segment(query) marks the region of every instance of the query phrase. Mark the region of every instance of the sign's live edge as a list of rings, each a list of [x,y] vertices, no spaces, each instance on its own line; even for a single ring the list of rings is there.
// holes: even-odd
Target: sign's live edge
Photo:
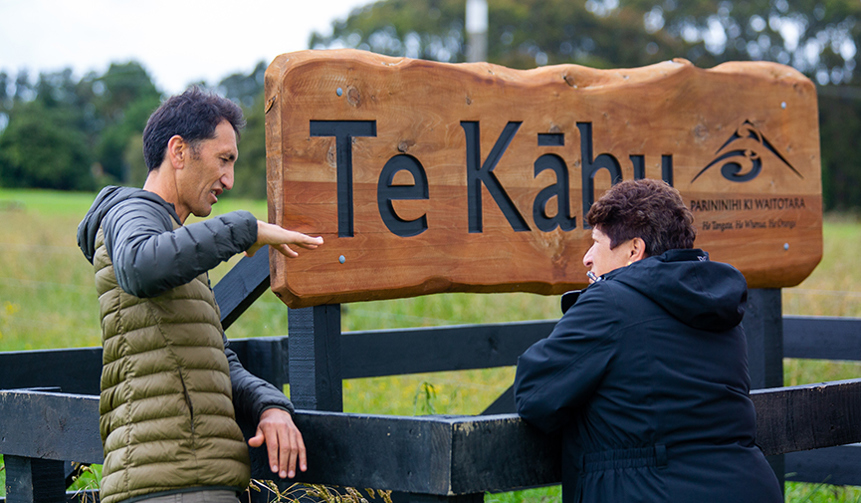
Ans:
[[[266,73],[268,174],[270,219],[283,225],[324,237],[326,245],[293,261],[272,255],[272,288],[290,307],[388,298],[448,291],[560,293],[587,284],[581,260],[592,239],[583,215],[606,188],[622,179],[659,178],[678,188],[694,215],[698,234],[696,246],[742,270],[752,288],[793,287],[809,275],[821,257],[821,185],[815,86],[796,70],[772,63],[727,63],[710,70],[697,69],[682,59],[629,70],[596,70],[568,64],[519,72],[490,64],[448,64],[388,57],[352,50],[295,52],[277,57]]]

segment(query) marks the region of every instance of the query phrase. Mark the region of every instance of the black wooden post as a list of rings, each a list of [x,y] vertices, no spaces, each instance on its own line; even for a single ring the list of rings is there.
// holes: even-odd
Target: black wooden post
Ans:
[[[341,323],[340,304],[288,310],[287,369],[291,400],[296,409],[343,412],[341,349]],[[266,473],[268,479],[267,456],[265,447],[250,449],[252,473]],[[250,492],[250,503],[269,503],[269,495],[260,493]],[[274,480],[282,490],[288,488],[294,482],[290,480],[279,480],[273,475]],[[293,495],[298,499],[302,499],[303,489]]]
[[[343,412],[341,349],[341,326],[340,304],[296,309],[288,309],[287,370],[291,400],[296,409]],[[288,488],[294,482],[290,480],[281,480],[268,470],[268,456],[265,446],[249,449],[253,473],[263,473],[267,479],[274,479],[281,490]],[[269,495],[252,491],[248,494],[250,503],[269,503]],[[250,437],[257,425],[244,425],[244,435]],[[300,499],[301,492],[293,495]]]
[[[289,363],[288,368],[291,400],[297,409],[316,410],[339,412],[343,410],[341,351],[341,323],[340,304],[288,310],[288,341]]]
[[[749,365],[752,389],[757,389],[783,386],[783,327],[781,289],[751,289],[749,293],[747,307],[743,322],[747,337],[748,345]]]
[[[783,326],[781,289],[750,289],[746,310],[742,324],[746,333],[748,345],[749,369],[752,389],[783,387]],[[784,487],[785,471],[784,454],[768,456],[768,461],[778,477],[781,487]]]
[[[64,461],[38,459],[11,455],[4,456],[6,476],[6,503],[65,503],[66,499],[65,472]]]

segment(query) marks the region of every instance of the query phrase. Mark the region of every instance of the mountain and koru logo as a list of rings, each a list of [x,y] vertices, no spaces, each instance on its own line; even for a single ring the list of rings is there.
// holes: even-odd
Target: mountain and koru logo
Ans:
[[[733,182],[747,182],[754,179],[761,173],[763,167],[762,152],[769,151],[777,157],[783,164],[800,178],[804,178],[798,171],[748,119],[744,122],[716,152],[716,157],[690,181],[693,182],[711,168],[719,165],[722,176],[726,179]]]

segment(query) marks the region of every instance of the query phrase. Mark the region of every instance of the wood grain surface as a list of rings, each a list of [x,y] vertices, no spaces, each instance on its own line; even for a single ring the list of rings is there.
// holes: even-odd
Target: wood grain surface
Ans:
[[[810,274],[822,256],[822,213],[817,103],[814,84],[793,68],[771,63],[727,63],[706,71],[679,59],[637,69],[597,70],[570,64],[520,71],[485,63],[449,64],[382,56],[355,50],[297,52],[276,57],[265,77],[269,219],[288,228],[324,237],[325,245],[294,260],[271,254],[272,289],[291,307],[402,297],[449,291],[486,292],[523,291],[555,295],[587,284],[582,258],[591,243],[591,230],[584,226],[584,211],[611,185],[611,179],[662,178],[674,184],[694,213],[698,235],[695,245],[709,252],[713,260],[731,263],[745,274],[751,288],[794,287]]]

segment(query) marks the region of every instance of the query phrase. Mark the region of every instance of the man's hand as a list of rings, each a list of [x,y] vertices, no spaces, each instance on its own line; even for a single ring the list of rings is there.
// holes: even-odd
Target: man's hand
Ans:
[[[248,440],[248,444],[252,447],[259,447],[265,442],[268,453],[270,465],[273,473],[277,473],[282,478],[292,478],[296,475],[297,457],[299,469],[304,472],[307,468],[306,451],[301,433],[295,425],[290,414],[282,409],[270,408],[263,412],[254,437]]]
[[[285,229],[277,225],[271,224],[258,220],[258,230],[257,241],[244,253],[249,257],[253,256],[263,245],[268,245],[289,258],[294,258],[299,255],[287,245],[292,244],[307,249],[311,250],[324,243],[322,237],[311,237],[298,232]]]

